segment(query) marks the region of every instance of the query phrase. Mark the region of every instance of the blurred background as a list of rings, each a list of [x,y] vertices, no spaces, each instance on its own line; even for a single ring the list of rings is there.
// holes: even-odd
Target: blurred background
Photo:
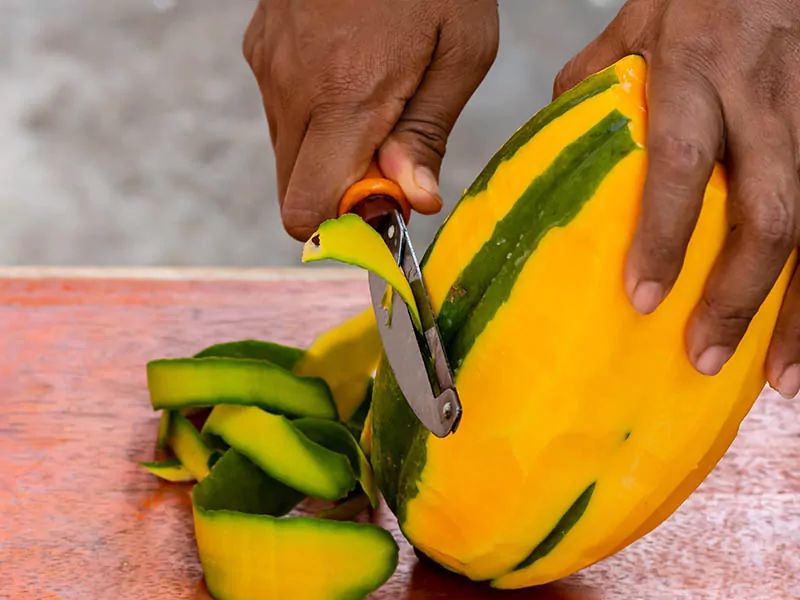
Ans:
[[[301,245],[284,234],[277,209],[273,157],[259,92],[241,52],[241,38],[256,4],[253,0],[0,0],[0,265],[278,266],[299,264]],[[563,64],[603,29],[622,5],[622,0],[500,0],[501,46],[493,69],[466,108],[451,137],[441,179],[446,208],[439,217],[415,217],[410,230],[421,253],[460,194],[509,135],[551,98],[552,80]]]

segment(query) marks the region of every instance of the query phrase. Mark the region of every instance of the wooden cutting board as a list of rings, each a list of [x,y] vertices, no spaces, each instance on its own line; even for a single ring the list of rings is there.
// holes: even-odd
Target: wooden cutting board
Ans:
[[[368,306],[368,289],[361,271],[306,269],[299,271],[120,271],[0,270],[0,600],[107,600],[208,598],[194,544],[188,485],[163,484],[137,466],[137,461],[153,458],[158,416],[149,407],[144,365],[150,358],[188,355],[215,342],[251,337],[304,346],[319,332]],[[800,405],[766,391],[746,421],[736,442],[715,472],[667,523],[623,552],[556,585],[512,593],[493,592],[420,563],[398,534],[392,514],[382,508],[374,518],[396,534],[401,544],[401,563],[394,577],[372,597],[376,600],[401,599],[671,600],[680,599],[800,599]]]

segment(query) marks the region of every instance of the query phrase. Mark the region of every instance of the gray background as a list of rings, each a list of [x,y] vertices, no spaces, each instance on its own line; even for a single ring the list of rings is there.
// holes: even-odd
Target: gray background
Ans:
[[[255,6],[254,0],[0,0],[0,265],[274,266],[299,264],[300,246],[283,232],[277,210],[272,153],[258,90],[241,53],[241,38]],[[550,100],[552,80],[565,61],[587,44],[613,17],[623,0],[500,0],[501,48],[493,69],[463,113],[452,135],[441,178],[446,212],[492,154],[515,129]],[[412,235],[421,250],[430,240],[444,215],[413,220]]]

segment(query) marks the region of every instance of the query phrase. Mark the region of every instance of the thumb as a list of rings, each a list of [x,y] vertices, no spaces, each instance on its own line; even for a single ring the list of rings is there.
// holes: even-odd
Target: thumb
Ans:
[[[555,78],[553,92],[554,100],[591,75],[607,68],[630,53],[616,20],[611,25],[565,65]]]
[[[422,214],[433,214],[441,210],[443,204],[438,183],[441,164],[451,130],[467,102],[480,84],[494,61],[497,51],[497,22],[490,13],[483,21],[483,32],[472,38],[472,42],[465,42],[464,36],[443,27],[435,54],[415,93],[408,102],[390,134],[379,148],[378,158],[381,169],[387,177],[400,185],[414,210]]]

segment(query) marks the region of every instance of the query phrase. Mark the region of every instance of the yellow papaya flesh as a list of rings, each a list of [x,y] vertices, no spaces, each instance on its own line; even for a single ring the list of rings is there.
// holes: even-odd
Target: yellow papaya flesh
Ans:
[[[765,383],[764,361],[779,309],[796,258],[792,257],[728,365],[714,378],[696,373],[685,352],[684,331],[727,234],[725,172],[718,166],[708,184],[701,213],[679,279],[663,305],[649,317],[636,314],[622,287],[625,257],[636,227],[647,162],[644,60],[633,55],[585,81],[536,115],[510,139],[466,192],[437,235],[423,261],[423,274],[451,360],[465,413],[458,432],[443,440],[427,434],[407,406],[385,361],[379,365],[371,409],[371,458],[378,484],[411,544],[447,568],[499,588],[527,587],[560,579],[612,554],[653,529],[676,510],[717,464]]]

